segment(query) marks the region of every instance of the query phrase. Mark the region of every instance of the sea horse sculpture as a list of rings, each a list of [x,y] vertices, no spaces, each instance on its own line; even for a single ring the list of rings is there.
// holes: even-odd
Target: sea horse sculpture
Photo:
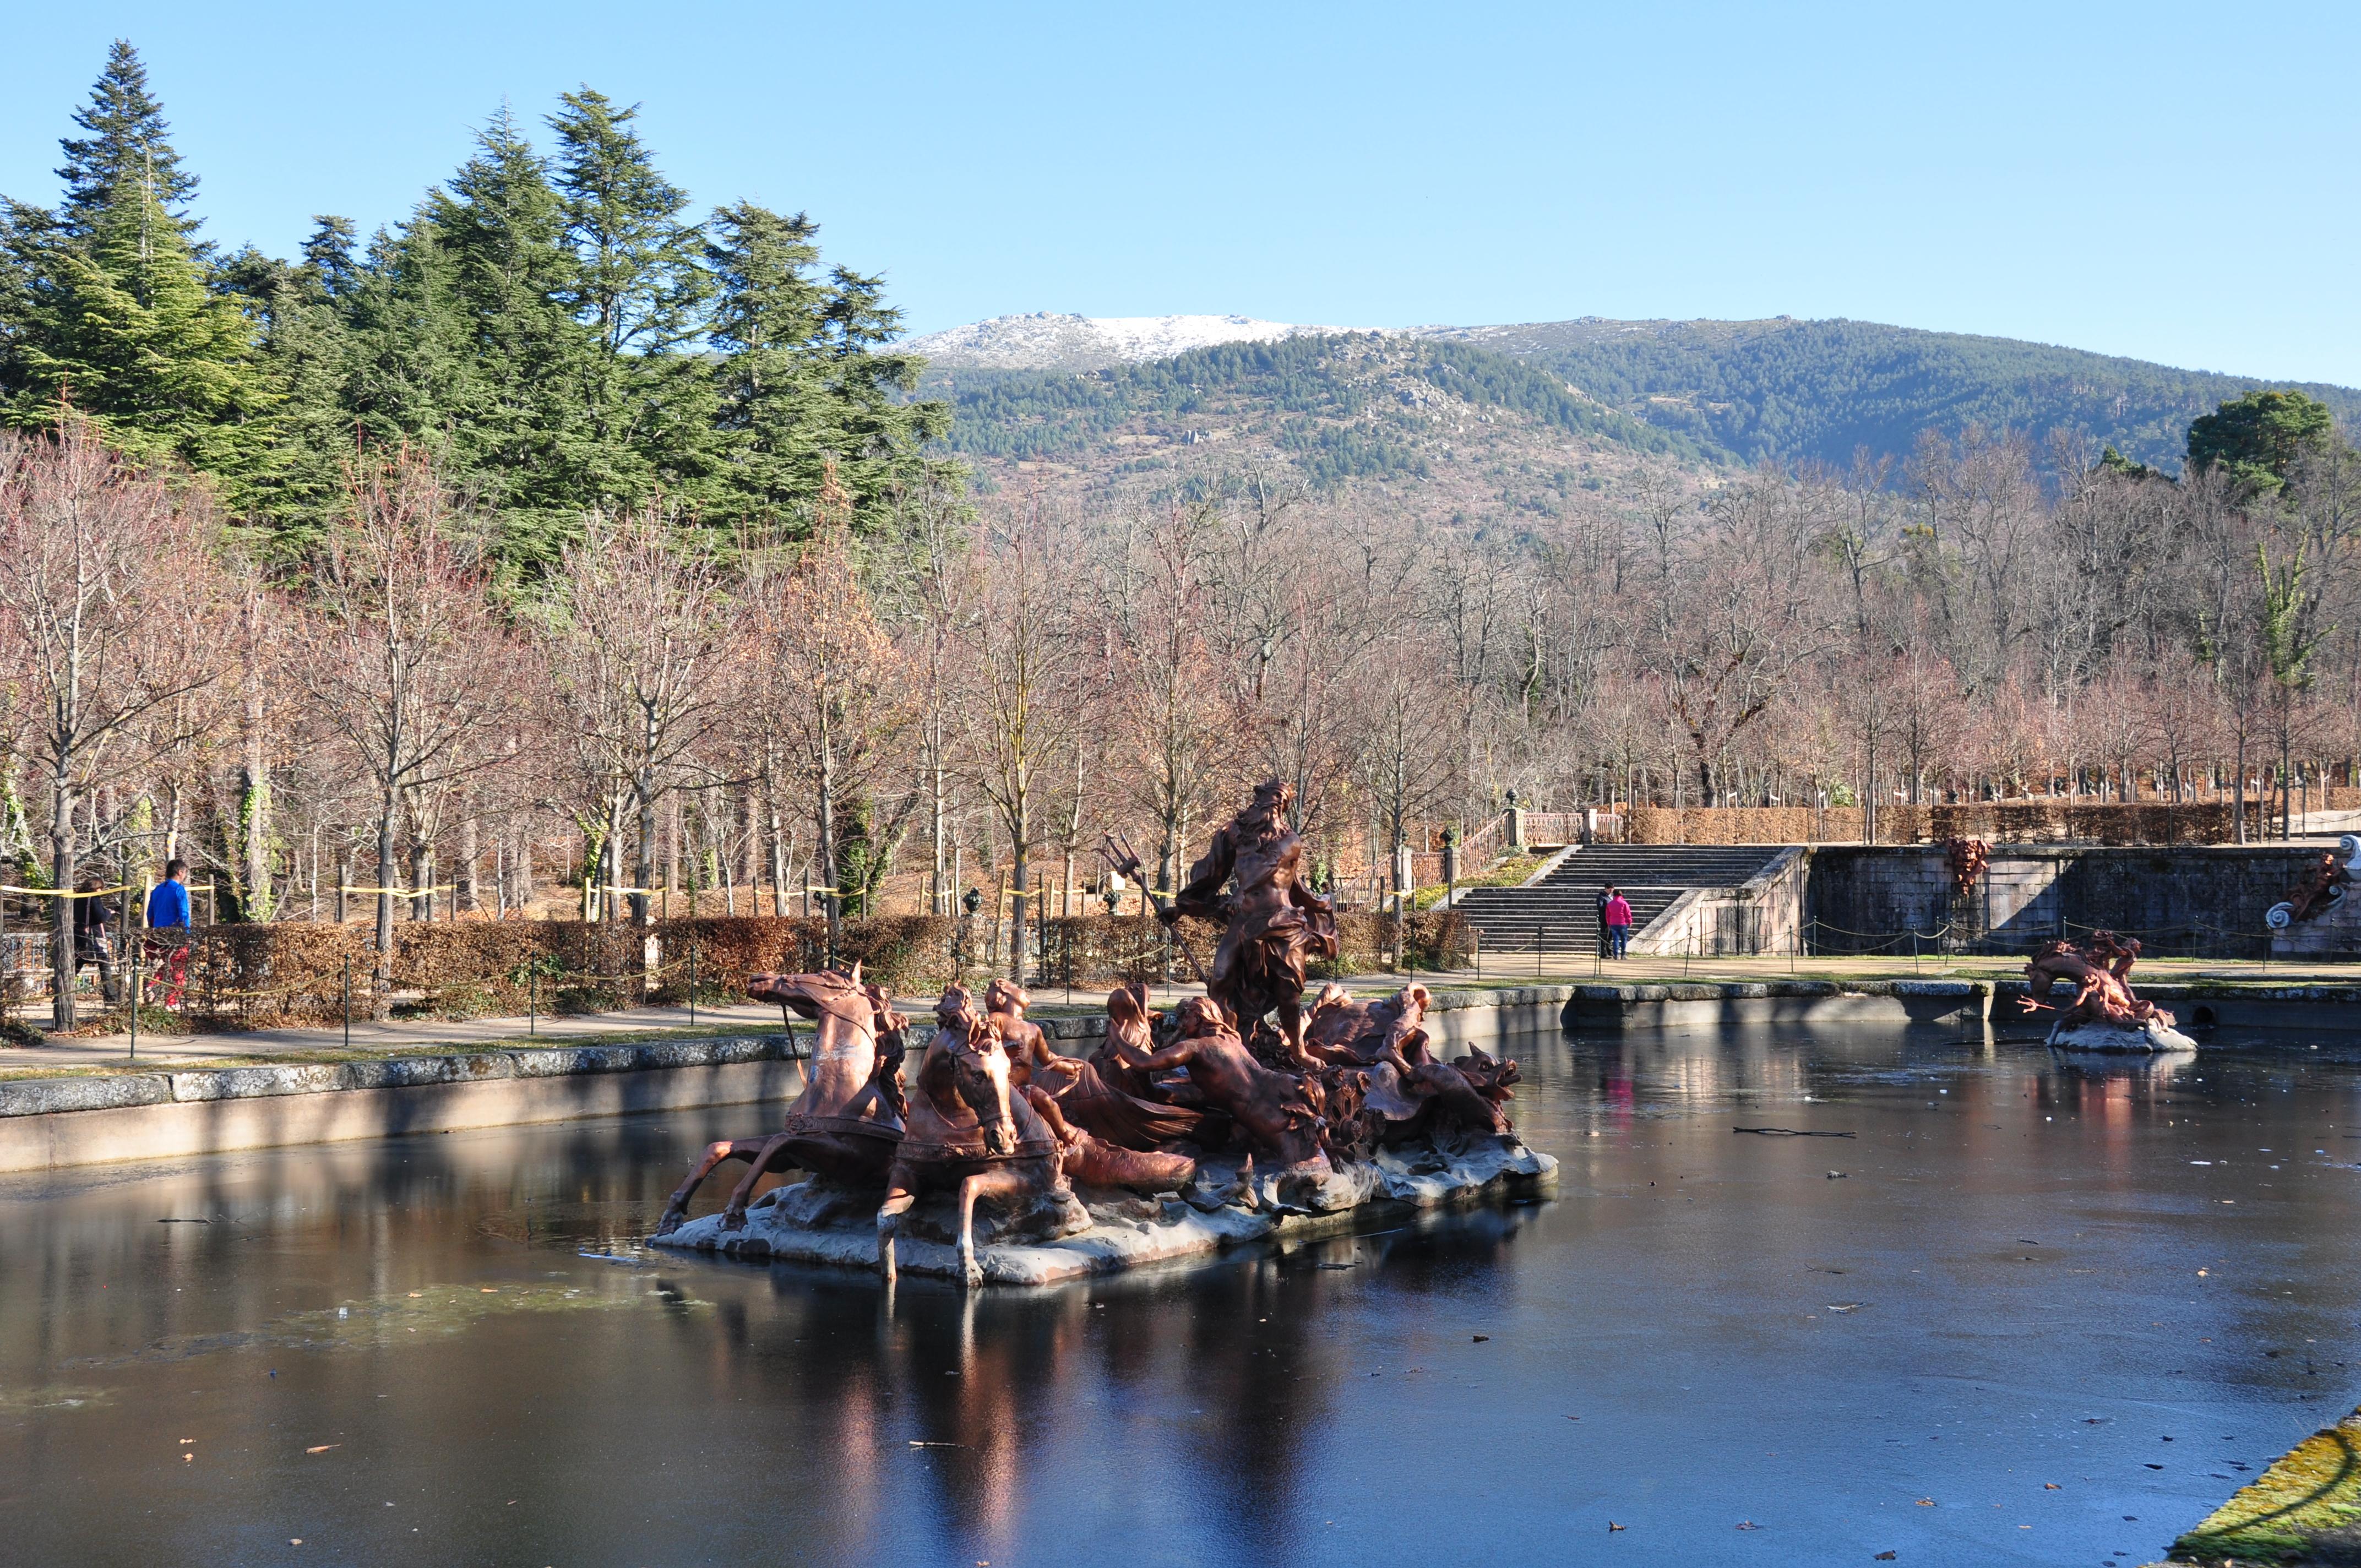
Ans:
[[[857,961],[848,970],[793,975],[758,974],[748,978],[748,996],[791,1009],[818,1025],[803,1092],[788,1106],[781,1131],[770,1135],[717,1142],[709,1146],[669,1201],[653,1234],[663,1237],[679,1228],[698,1186],[721,1164],[744,1159],[750,1167],[723,1210],[723,1229],[741,1229],[754,1189],[764,1175],[798,1168],[860,1188],[881,1187],[903,1134],[902,1036],[908,1020],[893,1010],[880,987],[863,982]]]
[[[2194,1048],[2194,1042],[2176,1030],[2174,1014],[2133,994],[2126,981],[2142,947],[2138,940],[2101,930],[2081,946],[2060,938],[2045,943],[2028,961],[2026,973],[2028,994],[2020,1001],[2025,1011],[2049,1010],[2048,999],[2059,980],[2076,985],[2072,1000],[2056,1009],[2059,1014],[2048,1036],[2048,1044],[2070,1048],[2141,1051]]]

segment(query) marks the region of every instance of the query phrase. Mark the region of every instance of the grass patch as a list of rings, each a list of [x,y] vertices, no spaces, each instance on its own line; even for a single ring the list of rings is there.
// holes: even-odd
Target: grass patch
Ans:
[[[2361,1518],[2361,1410],[2334,1427],[2313,1434],[2173,1544],[2171,1561],[2203,1564],[2300,1563],[2312,1555],[2314,1545],[2349,1548]]]

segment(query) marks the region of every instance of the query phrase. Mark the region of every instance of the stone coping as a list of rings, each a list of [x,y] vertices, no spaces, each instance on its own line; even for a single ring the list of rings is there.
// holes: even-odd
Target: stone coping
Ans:
[[[262,1064],[0,1080],[0,1118],[176,1102],[192,1102],[412,1087],[508,1079],[545,1078],[711,1066],[802,1057],[804,1036],[774,1033],[604,1045],[544,1046],[398,1057],[335,1063]],[[1576,989],[1562,985],[1433,991],[1430,1012],[1565,1003]],[[1102,1039],[1107,1021],[1103,1014],[1035,1018],[1046,1037],[1061,1043]],[[913,1032],[925,1028],[924,1019],[913,1014]]]
[[[413,1087],[507,1079],[553,1078],[713,1066],[800,1057],[785,1033],[609,1045],[539,1047],[333,1063],[290,1063],[0,1081],[0,1118],[176,1102],[205,1102]]]
[[[1828,998],[1843,996],[1882,996],[1965,999],[1993,990],[1993,982],[1981,980],[1913,979],[1839,981],[1796,979],[1752,981],[1681,981],[1623,983],[1593,982],[1558,988],[1532,988],[1534,992],[1555,991],[1562,998],[1595,1002],[1639,1003],[1781,998]]]

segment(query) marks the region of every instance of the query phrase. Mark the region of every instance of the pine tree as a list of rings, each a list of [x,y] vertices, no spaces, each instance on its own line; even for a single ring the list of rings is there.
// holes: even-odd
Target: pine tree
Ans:
[[[125,450],[149,459],[170,455],[231,480],[233,492],[258,477],[270,434],[265,416],[276,399],[255,361],[252,326],[233,300],[211,292],[182,231],[152,192],[137,185],[118,190],[116,200],[101,212],[87,244],[51,243],[40,251],[50,295],[38,303],[18,356],[26,381],[8,404],[11,422],[35,426],[53,422],[64,402],[91,417]]]
[[[751,203],[717,212],[707,258],[720,288],[709,338],[729,356],[719,370],[720,427],[729,441],[729,491],[712,509],[717,520],[774,528],[808,510],[833,463],[862,521],[873,517],[888,489],[923,467],[922,444],[948,431],[948,410],[937,401],[905,402],[895,395],[915,386],[923,361],[914,356],[883,351],[899,330],[899,313],[884,304],[881,280],[838,268],[824,281],[812,275],[819,260],[816,225],[805,215],[784,216]]]
[[[160,104],[148,91],[145,67],[128,40],[117,38],[84,107],[74,112],[73,122],[88,135],[61,140],[66,161],[56,172],[66,192],[58,217],[66,233],[76,239],[93,236],[122,190],[145,187],[183,236],[192,237],[199,222],[188,214],[199,180],[181,167]],[[210,247],[196,246],[199,256],[208,255]]]
[[[703,361],[681,351],[699,335],[711,287],[700,258],[701,225],[684,220],[690,195],[664,178],[636,131],[637,106],[620,108],[588,86],[561,99],[565,108],[548,122],[557,137],[553,182],[560,197],[575,275],[561,295],[597,343],[582,390],[592,450],[585,482],[602,504],[614,510],[645,503],[659,488],[679,499],[697,500],[712,470],[712,390]]]
[[[356,345],[341,302],[359,285],[358,269],[350,252],[353,226],[347,218],[322,216],[297,266],[269,258],[249,245],[215,269],[216,288],[240,299],[258,331],[258,359],[280,400],[274,424],[269,485],[256,498],[258,509],[274,532],[272,540],[254,542],[270,554],[299,554],[315,541],[346,498],[345,471],[355,452],[356,422],[346,405]]]
[[[580,512],[602,499],[591,478],[598,455],[581,396],[595,346],[590,333],[574,320],[569,302],[577,274],[565,241],[565,213],[544,164],[504,109],[478,137],[478,150],[427,203],[428,238],[447,256],[457,305],[469,334],[475,395],[454,433],[454,455],[462,471],[477,476],[486,499],[504,515],[503,554],[511,560],[546,565],[578,526]]]

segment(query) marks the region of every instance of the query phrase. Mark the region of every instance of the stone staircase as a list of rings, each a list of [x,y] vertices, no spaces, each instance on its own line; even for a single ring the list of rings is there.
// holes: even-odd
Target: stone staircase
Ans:
[[[1477,887],[1462,891],[1455,906],[1481,934],[1485,952],[1534,952],[1537,937],[1542,952],[1592,952],[1598,941],[1596,898],[1601,885],[1614,884],[1632,907],[1635,938],[1687,890],[1737,887],[1767,868],[1786,848],[1775,845],[1716,847],[1598,844],[1574,850],[1536,885],[1515,888]]]

